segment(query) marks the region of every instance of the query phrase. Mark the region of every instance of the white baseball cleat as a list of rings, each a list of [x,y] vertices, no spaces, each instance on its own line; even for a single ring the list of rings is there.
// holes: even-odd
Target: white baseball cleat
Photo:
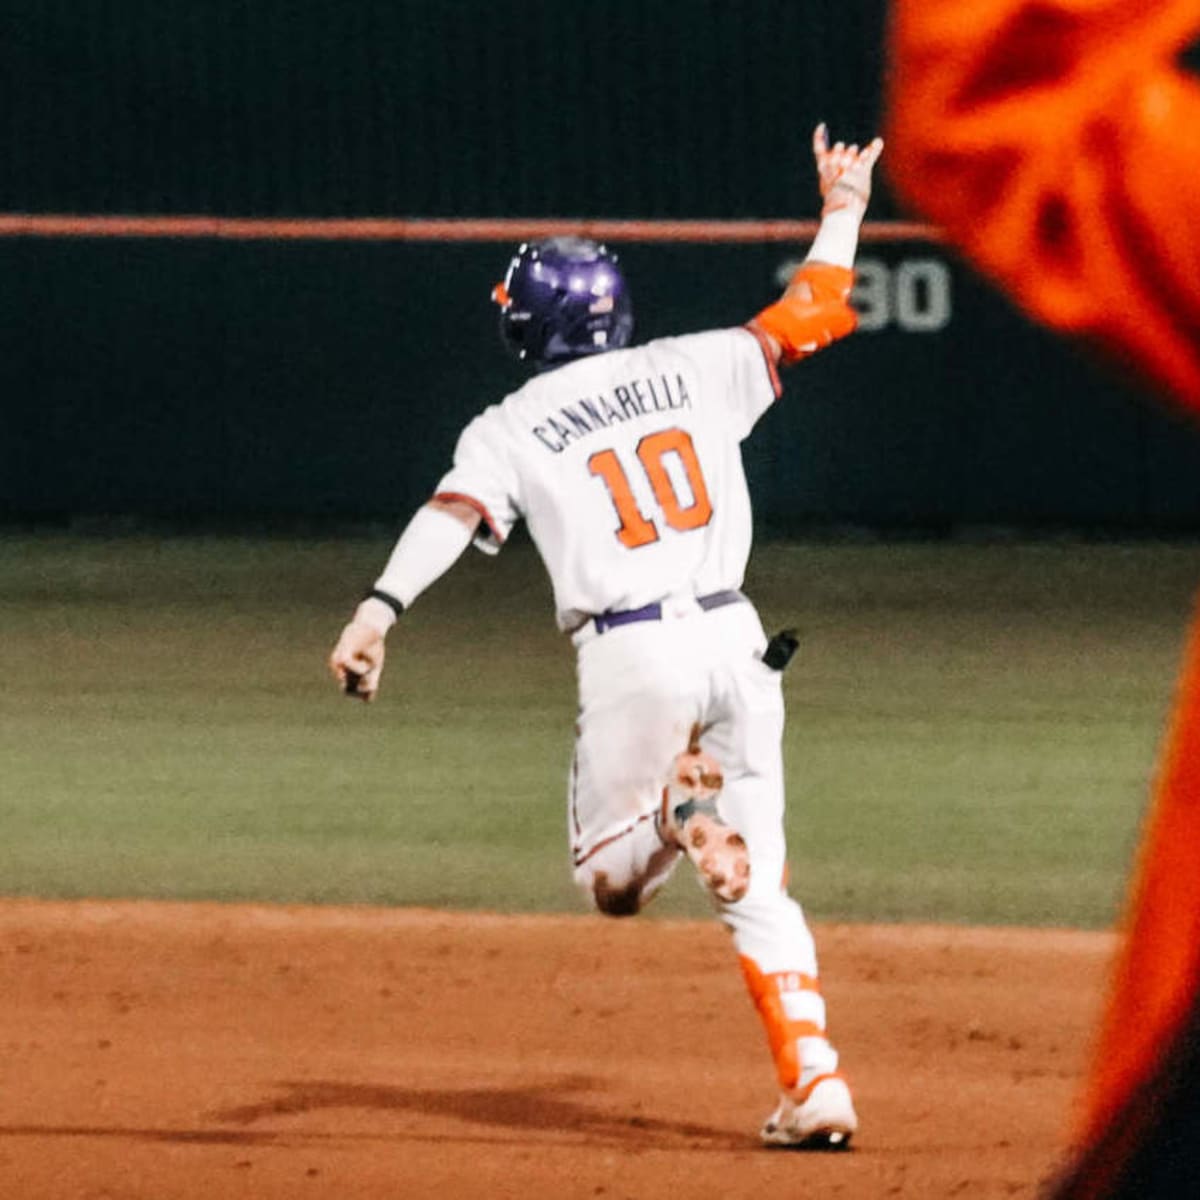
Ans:
[[[744,898],[750,882],[749,854],[744,838],[722,820],[717,811],[716,798],[723,783],[720,767],[712,757],[699,749],[699,726],[693,729],[688,750],[676,756],[663,794],[659,825],[661,837],[680,847],[692,862],[708,890],[721,902],[732,903]]]
[[[792,1094],[784,1093],[777,1108],[766,1121],[760,1135],[763,1142],[770,1146],[809,1150],[846,1150],[858,1126],[858,1122],[849,1087],[839,1073],[819,1076],[800,1092]]]

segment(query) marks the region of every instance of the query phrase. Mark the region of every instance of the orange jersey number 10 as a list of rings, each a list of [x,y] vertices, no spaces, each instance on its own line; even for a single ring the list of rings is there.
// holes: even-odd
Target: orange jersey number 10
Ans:
[[[649,481],[663,518],[671,529],[685,531],[701,527],[709,522],[713,511],[704,477],[690,435],[684,430],[672,428],[642,438],[637,447],[636,454]],[[605,482],[621,524],[615,533],[624,546],[635,548],[658,541],[659,533],[653,519],[639,510],[625,470],[615,452],[609,449],[594,453],[588,460],[589,472]],[[674,454],[683,469],[691,494],[690,503],[682,504],[663,460],[666,454]]]

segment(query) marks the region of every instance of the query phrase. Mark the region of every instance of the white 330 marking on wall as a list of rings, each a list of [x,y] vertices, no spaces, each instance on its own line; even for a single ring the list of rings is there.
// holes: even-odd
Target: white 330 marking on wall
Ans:
[[[893,326],[904,332],[919,333],[938,332],[948,325],[952,316],[952,291],[950,270],[942,260],[932,257],[907,258],[893,264],[871,257],[859,257],[855,265],[856,279],[850,300],[859,315],[859,332],[878,332]],[[775,277],[780,286],[786,286],[799,261],[789,260],[780,265]]]

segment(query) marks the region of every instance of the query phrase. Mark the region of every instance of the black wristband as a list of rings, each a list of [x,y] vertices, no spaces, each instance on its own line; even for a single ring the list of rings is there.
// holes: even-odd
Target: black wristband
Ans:
[[[384,603],[391,608],[397,618],[401,616],[405,608],[403,602],[390,594],[381,590],[372,588],[364,597],[364,599],[376,599]]]

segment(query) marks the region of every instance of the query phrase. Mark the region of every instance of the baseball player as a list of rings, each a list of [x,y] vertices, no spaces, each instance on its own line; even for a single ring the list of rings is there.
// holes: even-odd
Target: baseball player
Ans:
[[[378,692],[387,633],[408,606],[453,564],[470,543],[495,554],[522,516],[551,576],[558,625],[576,646],[580,716],[568,787],[568,827],[575,879],[602,913],[632,915],[652,898],[684,855],[691,861],[730,932],[777,1069],[781,1099],[761,1131],[768,1144],[809,1148],[845,1148],[858,1125],[851,1094],[828,1037],[814,945],[801,908],[786,892],[780,660],[771,653],[753,605],[740,590],[751,544],[751,508],[739,445],[781,391],[778,371],[854,330],[856,318],[848,303],[860,227],[882,143],[830,146],[822,124],[812,139],[823,209],[816,240],[782,296],[745,325],[629,346],[633,324],[629,293],[615,256],[588,239],[558,238],[521,246],[495,292],[504,340],[536,373],[525,385],[476,417],[460,435],[451,469],[404,530],[378,580],[340,636],[328,662],[344,691],[368,701]]]

